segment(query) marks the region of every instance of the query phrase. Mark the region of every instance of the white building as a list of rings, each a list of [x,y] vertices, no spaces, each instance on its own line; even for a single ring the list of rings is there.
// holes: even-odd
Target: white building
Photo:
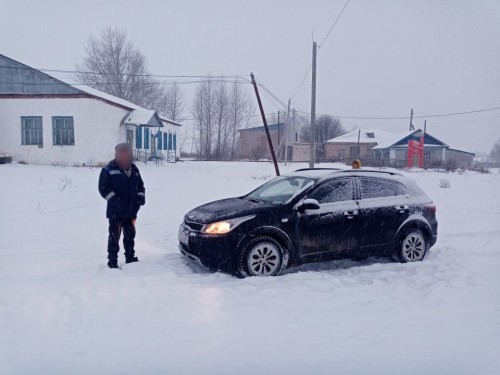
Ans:
[[[128,141],[133,147],[135,157],[142,160],[161,155],[173,162],[179,155],[177,140],[180,124],[160,116],[156,111],[148,110],[129,102],[86,86],[69,84],[0,54],[0,154],[10,154],[13,160],[37,164],[76,165],[95,165],[107,162],[113,158],[115,144]]]

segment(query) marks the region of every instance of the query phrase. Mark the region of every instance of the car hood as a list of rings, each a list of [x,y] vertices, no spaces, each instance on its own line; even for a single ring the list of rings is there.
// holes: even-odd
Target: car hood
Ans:
[[[190,211],[185,215],[185,219],[189,221],[202,224],[206,224],[222,220],[256,214],[274,206],[270,204],[254,202],[241,198],[229,198],[227,199],[219,200],[202,205]]]

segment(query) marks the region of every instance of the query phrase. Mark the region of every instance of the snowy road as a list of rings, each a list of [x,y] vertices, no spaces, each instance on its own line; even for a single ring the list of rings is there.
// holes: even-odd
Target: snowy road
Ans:
[[[396,264],[384,259],[370,259],[362,262],[342,261],[290,269],[281,277],[237,279],[224,274],[210,274],[189,266],[177,251],[177,229],[185,212],[204,202],[247,192],[273,175],[271,164],[184,162],[160,167],[139,165],[147,187],[147,205],[139,214],[136,250],[141,262],[125,266],[121,272],[105,267],[107,224],[104,214],[105,204],[96,191],[99,169],[46,167],[14,164],[0,166],[0,374],[67,373],[98,374],[426,374],[500,374],[500,174],[451,174],[427,172],[411,174],[435,201],[440,228],[438,242],[422,263]],[[439,178],[449,179],[451,189],[439,189]]]

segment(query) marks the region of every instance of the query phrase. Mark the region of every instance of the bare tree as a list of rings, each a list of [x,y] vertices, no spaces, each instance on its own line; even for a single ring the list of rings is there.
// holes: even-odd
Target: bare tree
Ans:
[[[500,137],[495,143],[491,151],[489,156],[491,160],[495,162],[500,163]]]
[[[160,93],[156,105],[156,109],[164,116],[174,121],[178,121],[181,120],[184,109],[184,102],[185,98],[183,93],[181,89],[177,83],[173,83],[172,85],[162,85],[160,89]]]
[[[213,131],[216,116],[215,107],[215,82],[211,76],[207,76],[207,78],[198,84],[195,91],[191,113],[194,119],[195,137],[195,145],[198,156],[208,159],[212,159]]]
[[[215,158],[219,160],[222,158],[227,138],[227,123],[228,101],[228,96],[227,91],[226,82],[221,79],[216,82],[215,91],[215,101],[216,123],[216,139],[215,154]]]
[[[148,108],[152,108],[156,103],[159,91],[159,83],[152,79],[148,70],[146,57],[128,40],[126,31],[108,27],[103,29],[98,37],[90,34],[85,50],[86,55],[81,63],[76,66],[78,80],[83,83],[102,91]]]
[[[198,155],[206,159],[226,160],[235,158],[239,129],[252,123],[254,115],[254,110],[246,92],[239,81],[234,81],[231,86],[222,78],[207,76],[196,88],[191,109],[191,113],[194,120],[194,143]]]
[[[231,159],[235,159],[235,148],[237,140],[238,131],[243,125],[246,119],[247,121],[247,126],[250,116],[248,111],[252,111],[252,104],[249,100],[248,95],[242,88],[241,84],[236,81],[232,84],[229,100],[228,118],[229,122],[229,134],[231,142],[231,148],[230,155]]]
[[[346,131],[341,120],[335,117],[328,115],[321,115],[316,118],[315,139],[316,144],[321,145],[330,139],[342,135],[346,133]],[[306,142],[310,142],[311,136],[311,127],[309,121],[301,126],[300,135],[301,141]]]

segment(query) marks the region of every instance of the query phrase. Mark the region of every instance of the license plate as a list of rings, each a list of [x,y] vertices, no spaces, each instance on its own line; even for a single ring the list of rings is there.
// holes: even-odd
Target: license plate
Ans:
[[[180,230],[178,235],[180,243],[186,246],[188,246],[188,234],[181,230]]]

